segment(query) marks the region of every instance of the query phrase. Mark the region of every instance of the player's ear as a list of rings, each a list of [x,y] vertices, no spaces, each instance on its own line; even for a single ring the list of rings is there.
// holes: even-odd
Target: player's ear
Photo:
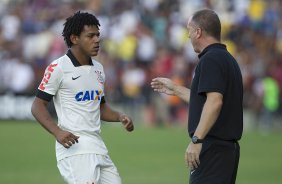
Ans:
[[[71,42],[75,45],[77,44],[78,40],[78,36],[72,34],[70,37]]]

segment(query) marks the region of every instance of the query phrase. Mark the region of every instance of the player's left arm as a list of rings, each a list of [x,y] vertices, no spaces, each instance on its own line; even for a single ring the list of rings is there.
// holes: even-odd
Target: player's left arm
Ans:
[[[127,131],[132,131],[134,130],[134,126],[133,122],[131,118],[125,114],[118,112],[110,108],[107,104],[108,103],[101,103],[100,106],[100,112],[101,120],[109,122],[121,122],[123,124]]]

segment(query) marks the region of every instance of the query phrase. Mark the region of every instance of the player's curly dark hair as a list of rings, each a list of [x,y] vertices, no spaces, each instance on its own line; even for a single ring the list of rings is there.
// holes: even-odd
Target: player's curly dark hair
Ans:
[[[63,36],[67,46],[70,48],[73,44],[70,39],[70,36],[73,35],[79,36],[83,30],[83,29],[85,25],[92,26],[94,25],[95,26],[99,29],[100,24],[98,19],[92,14],[86,12],[82,12],[78,11],[73,15],[67,18],[65,23],[64,24],[64,28],[62,33],[62,37]]]

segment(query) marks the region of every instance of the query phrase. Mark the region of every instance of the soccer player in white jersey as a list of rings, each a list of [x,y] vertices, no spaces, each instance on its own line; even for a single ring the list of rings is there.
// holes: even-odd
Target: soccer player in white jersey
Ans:
[[[62,34],[69,49],[67,53],[54,61],[47,67],[41,83],[38,88],[36,96],[31,109],[32,113],[39,123],[56,138],[56,152],[57,164],[60,172],[65,181],[70,184],[121,184],[121,179],[117,170],[110,158],[106,147],[100,135],[101,120],[112,122],[121,122],[125,127],[127,131],[132,131],[134,128],[131,118],[126,115],[111,109],[107,104],[104,97],[104,90],[105,76],[103,66],[98,62],[90,57],[98,55],[100,36],[99,27],[100,25],[98,19],[92,14],[85,12],[77,12],[66,20]],[[52,118],[47,109],[47,104],[53,99],[58,119],[58,123]]]

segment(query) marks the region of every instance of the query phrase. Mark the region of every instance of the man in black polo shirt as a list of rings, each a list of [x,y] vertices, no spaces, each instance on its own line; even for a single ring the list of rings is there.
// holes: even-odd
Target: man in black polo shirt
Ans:
[[[217,15],[213,10],[205,9],[194,13],[189,20],[187,26],[192,45],[196,53],[199,53],[199,62],[195,70],[192,84],[190,89],[178,85],[166,78],[154,78],[151,84],[153,89],[159,92],[178,96],[189,103],[189,109],[188,132],[192,140],[188,146],[185,155],[186,162],[190,169],[190,183],[195,184],[217,184],[222,183],[227,184],[231,184],[235,183],[239,160],[240,148],[237,141],[241,138],[243,129],[243,111],[242,107],[243,93],[242,77],[240,69],[236,61],[231,54],[227,51],[226,46],[220,43],[221,25],[220,21]]]

